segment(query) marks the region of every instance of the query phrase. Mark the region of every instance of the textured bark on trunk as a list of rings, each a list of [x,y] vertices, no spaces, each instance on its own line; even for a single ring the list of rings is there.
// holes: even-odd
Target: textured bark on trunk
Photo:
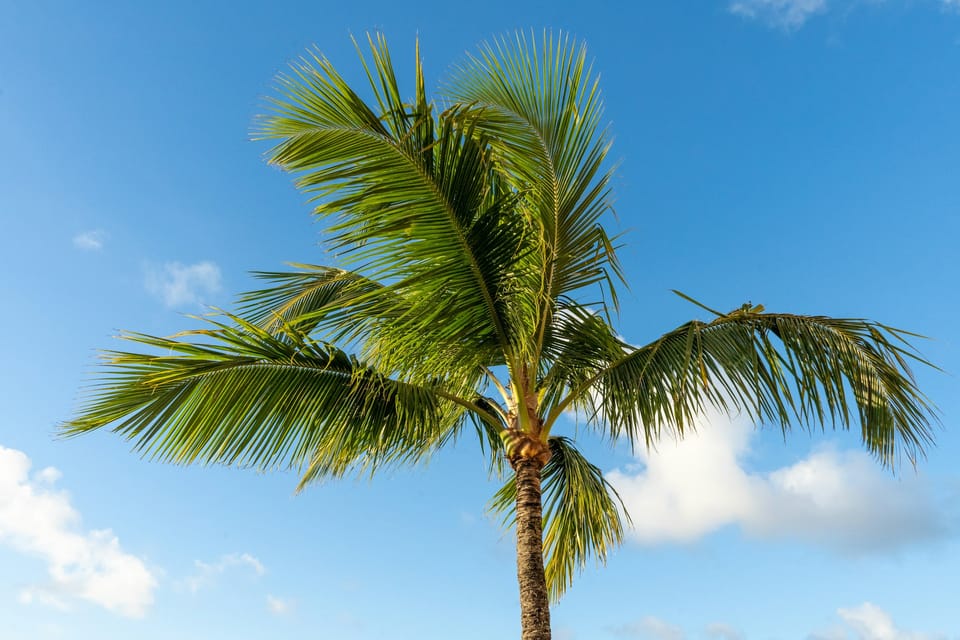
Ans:
[[[516,514],[517,542],[517,565],[520,594],[522,640],[551,640],[549,601],[545,579],[543,553],[542,526],[541,471],[543,464],[539,459],[518,459],[514,464],[516,476],[517,497]]]

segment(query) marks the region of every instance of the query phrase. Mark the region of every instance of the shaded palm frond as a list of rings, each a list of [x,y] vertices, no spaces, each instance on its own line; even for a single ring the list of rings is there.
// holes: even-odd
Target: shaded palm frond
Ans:
[[[486,397],[478,396],[473,403],[486,413],[472,413],[468,414],[475,428],[481,452],[488,462],[488,472],[491,477],[502,478],[507,471],[507,461],[505,441],[505,435],[509,426],[504,410],[496,401]],[[488,416],[494,416],[496,420],[491,420]]]
[[[567,385],[574,391],[554,410],[553,419],[570,403],[581,402],[591,407],[594,419],[614,437],[626,436],[632,443],[641,438],[648,446],[659,438],[661,427],[683,431],[706,406],[745,411],[752,420],[775,423],[786,431],[794,420],[805,426],[824,425],[848,428],[858,420],[864,445],[884,465],[893,465],[901,452],[913,462],[932,441],[932,420],[936,420],[934,408],[917,387],[909,365],[911,361],[926,364],[908,342],[912,334],[868,320],[762,313],[762,307],[745,306],[710,322],[692,321],[603,367],[568,372]]]
[[[547,586],[554,601],[558,600],[572,583],[576,574],[584,568],[591,556],[601,563],[605,562],[609,553],[622,543],[624,531],[622,517],[627,517],[620,498],[604,477],[601,470],[583,457],[569,438],[553,437],[549,441],[552,456],[542,470],[542,490],[544,498],[543,520],[545,567]],[[503,514],[504,524],[515,523],[516,496],[515,477],[511,476],[491,500],[490,510]]]
[[[129,333],[124,337],[158,354],[107,351],[104,372],[77,417],[62,426],[64,434],[73,435],[106,427],[135,442],[135,449],[148,457],[174,463],[212,463],[269,468],[306,469],[301,485],[312,480],[372,470],[383,464],[417,461],[444,443],[464,420],[464,410],[479,410],[445,389],[441,379],[432,385],[414,384],[389,378],[331,345],[315,341],[291,328],[278,336],[232,315],[235,326],[208,320],[212,327],[169,339]]]

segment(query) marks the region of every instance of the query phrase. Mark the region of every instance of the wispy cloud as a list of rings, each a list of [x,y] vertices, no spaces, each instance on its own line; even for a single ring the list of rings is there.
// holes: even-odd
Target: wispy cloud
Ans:
[[[841,622],[829,629],[808,635],[808,640],[847,640],[852,632],[854,640],[945,640],[946,636],[942,634],[931,634],[905,630],[897,626],[890,614],[881,608],[869,602],[865,602],[859,606],[851,608],[841,608],[836,611]]]
[[[273,614],[278,616],[287,615],[294,611],[296,603],[290,599],[285,599],[268,594],[266,597],[266,602],[268,611]]]
[[[884,472],[864,452],[820,448],[797,463],[768,472],[751,472],[743,466],[754,431],[746,422],[733,422],[720,418],[702,419],[695,433],[676,443],[662,441],[658,451],[642,453],[637,467],[613,471],[607,475],[633,517],[634,525],[628,535],[635,541],[646,544],[693,541],[725,526],[736,525],[753,537],[798,540],[852,553],[887,551],[947,534],[945,518],[925,484],[911,475],[899,480]]]
[[[730,12],[745,18],[757,20],[774,27],[792,30],[799,28],[809,19],[813,16],[826,11],[828,7],[827,0],[735,0],[729,4]]]
[[[717,639],[718,640],[745,640],[744,635],[738,630],[724,623],[713,623],[708,625],[706,631],[708,637]]]
[[[897,4],[888,0],[730,0],[727,6],[730,13],[774,28],[793,31],[802,27],[813,17],[831,12],[848,13],[866,5]],[[953,12],[960,11],[960,0],[928,0],[924,2],[912,2],[917,8],[933,9],[938,6],[946,11]],[[901,0],[904,4],[907,0]]]
[[[848,608],[839,608],[836,612],[836,623],[828,628],[809,633],[805,636],[806,640],[947,640],[948,636],[943,633],[931,633],[905,629],[897,625],[890,614],[878,606],[869,602],[865,602],[859,606]],[[686,630],[667,621],[653,616],[646,616],[639,621],[609,628],[609,632],[616,636],[644,640],[684,640],[689,637],[703,637],[694,632],[692,636],[688,635]],[[712,623],[705,628],[706,637],[722,640],[744,640],[746,636],[741,632],[724,623]]]
[[[67,610],[76,599],[89,601],[124,616],[141,617],[152,604],[157,579],[142,560],[122,550],[118,539],[110,529],[83,531],[80,527],[80,514],[74,509],[66,492],[53,488],[61,473],[50,466],[30,477],[31,460],[24,452],[0,446],[0,543],[19,552],[42,558],[47,564],[49,583],[26,586],[21,590],[18,600],[23,604],[39,603]]]
[[[147,269],[145,284],[148,291],[162,300],[167,307],[181,307],[187,305],[195,305],[204,302],[204,297],[214,295],[221,290],[221,272],[219,267],[211,261],[203,261],[194,264],[186,265],[176,262],[165,263],[162,267],[150,266]]]
[[[102,230],[89,230],[77,234],[73,237],[72,242],[76,248],[87,251],[98,251],[102,249],[106,240],[107,236],[106,232]]]
[[[571,629],[563,627],[559,627],[553,630],[553,637],[557,640],[575,640],[576,635]]]
[[[241,569],[251,571],[258,577],[265,574],[266,570],[262,563],[255,557],[248,553],[233,553],[223,555],[215,562],[209,563],[198,560],[194,562],[196,570],[195,574],[184,580],[184,584],[191,593],[195,593],[214,584],[219,576],[231,569]]]
[[[647,616],[637,622],[627,624],[609,629],[614,635],[629,638],[638,638],[642,640],[683,640],[687,637],[681,628],[653,616]]]

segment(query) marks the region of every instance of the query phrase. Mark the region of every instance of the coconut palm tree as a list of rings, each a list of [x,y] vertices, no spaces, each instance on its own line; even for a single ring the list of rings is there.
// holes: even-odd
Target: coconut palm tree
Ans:
[[[912,460],[931,442],[932,409],[914,382],[908,363],[918,359],[905,332],[872,321],[771,313],[749,303],[724,314],[701,305],[710,318],[688,322],[641,347],[626,343],[612,327],[621,275],[613,243],[601,223],[609,207],[610,175],[597,81],[582,45],[568,37],[515,35],[483,47],[454,71],[435,99],[427,95],[418,49],[412,99],[404,99],[383,37],[369,38],[364,95],[354,90],[325,57],[312,51],[280,76],[271,111],[257,125],[258,136],[274,142],[269,161],[296,176],[298,186],[313,199],[336,265],[294,265],[294,271],[260,274],[267,284],[242,298],[237,310],[206,319],[200,329],[168,338],[126,333],[136,350],[107,352],[99,380],[64,433],[77,434],[109,426],[148,457],[181,464],[197,462],[300,470],[300,489],[314,481],[419,461],[474,429],[492,468],[507,479],[490,504],[515,526],[523,640],[550,639],[549,606],[591,557],[602,561],[624,536],[623,508],[601,472],[579,452],[573,440],[556,433],[565,412],[578,411],[590,432],[637,447],[654,444],[665,431],[682,436],[699,413],[709,406],[789,429],[793,425],[859,426],[865,447],[887,466],[904,454]]]

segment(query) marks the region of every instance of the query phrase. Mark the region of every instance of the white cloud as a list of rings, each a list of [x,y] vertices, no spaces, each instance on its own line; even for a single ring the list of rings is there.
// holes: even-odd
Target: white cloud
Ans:
[[[868,601],[859,606],[847,609],[841,608],[837,610],[837,614],[842,622],[833,628],[828,630],[809,635],[807,640],[847,640],[853,635],[854,640],[941,640],[945,638],[942,634],[929,634],[905,630],[897,627],[889,613]]]
[[[248,553],[233,553],[221,556],[216,562],[208,563],[198,560],[194,561],[197,572],[184,581],[186,588],[192,593],[197,593],[200,589],[212,585],[218,576],[231,569],[238,568],[246,568],[253,571],[256,576],[261,576],[266,573],[266,569],[258,559]]]
[[[906,630],[897,626],[889,613],[868,601],[856,607],[838,609],[836,613],[838,618],[836,624],[826,629],[806,635],[806,640],[948,640],[944,633],[926,633]],[[636,638],[643,640],[683,640],[688,637],[682,628],[652,616],[647,616],[640,621],[607,629],[613,634],[621,637]],[[726,624],[714,623],[706,627],[706,637],[724,640],[745,640],[743,633]]]
[[[817,14],[827,10],[827,0],[735,0],[729,4],[730,12],[746,18],[758,20],[775,27],[791,30],[801,27],[808,19]]]
[[[574,632],[570,628],[560,627],[553,630],[553,637],[556,640],[575,640],[576,636]]]
[[[34,475],[35,482],[51,485],[57,482],[62,477],[62,473],[57,469],[53,467],[46,467]]]
[[[122,550],[118,539],[109,529],[80,531],[80,515],[72,506],[67,492],[54,490],[51,485],[61,476],[57,470],[48,467],[29,479],[31,463],[27,455],[20,451],[0,446],[0,543],[19,552],[42,558],[47,564],[50,582],[42,585],[32,585],[22,589],[18,599],[23,604],[39,603],[63,609],[69,607],[71,600],[79,599],[88,601],[125,616],[138,617],[143,615],[153,602],[153,592],[157,585],[157,579],[140,559]]]
[[[53,590],[44,587],[36,586],[29,586],[21,589],[18,594],[17,601],[21,604],[26,605],[30,605],[37,602],[49,607],[57,609],[61,611],[70,611],[70,605]]]
[[[203,296],[213,295],[221,290],[221,272],[219,267],[211,261],[203,261],[189,265],[184,265],[178,262],[167,263],[160,267],[148,267],[145,284],[148,291],[162,300],[167,307],[176,307],[203,303]]]
[[[772,27],[792,31],[800,28],[812,17],[832,11],[847,13],[864,4],[874,5],[887,3],[887,0],[729,0],[728,5],[729,12],[747,19],[755,20]],[[933,2],[913,3],[925,7],[937,4],[945,11],[960,11],[960,0],[933,0]]]
[[[741,632],[726,624],[720,623],[713,623],[708,626],[706,630],[708,637],[720,640],[744,640],[744,636]]]
[[[622,637],[639,638],[643,640],[684,640],[686,636],[682,629],[653,616],[648,616],[637,622],[610,629],[614,634]]]
[[[286,615],[293,612],[295,608],[295,602],[289,599],[285,599],[268,594],[266,597],[267,608],[269,612],[275,615]]]
[[[805,640],[849,640],[849,635],[843,628],[838,625],[828,629],[809,634]]]
[[[735,525],[751,536],[768,539],[794,539],[851,552],[886,551],[946,533],[943,518],[923,484],[916,477],[893,478],[863,452],[822,448],[796,463],[770,472],[749,472],[742,464],[754,431],[748,424],[720,418],[701,419],[696,432],[679,442],[661,442],[658,451],[642,452],[637,466],[608,473],[608,480],[616,487],[634,521],[629,535],[634,541],[645,544],[693,541],[726,526]]]
[[[107,235],[105,231],[101,230],[89,230],[75,235],[72,240],[75,247],[82,250],[91,251],[97,251],[103,248]]]
[[[889,613],[868,601],[856,607],[837,609],[837,623],[829,628],[808,634],[806,640],[948,640],[944,633],[927,633],[906,630],[897,626]],[[608,629],[613,635],[629,638],[638,638],[642,640],[684,640],[688,637],[682,628],[652,616],[647,616],[640,621]],[[728,625],[720,623],[713,623],[706,628],[706,637],[724,640],[744,640],[744,634]]]

